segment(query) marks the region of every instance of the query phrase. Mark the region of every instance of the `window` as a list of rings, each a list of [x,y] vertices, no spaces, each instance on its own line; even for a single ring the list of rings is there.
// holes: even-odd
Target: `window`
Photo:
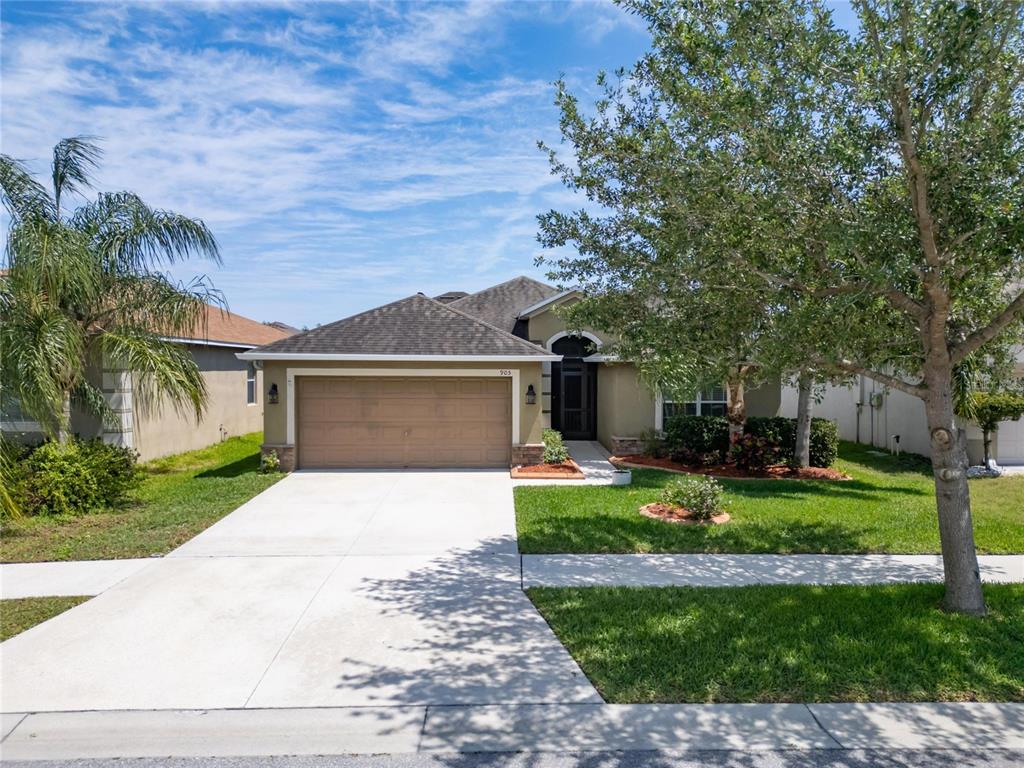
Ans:
[[[707,388],[696,394],[693,400],[682,402],[675,402],[667,400],[663,401],[663,423],[673,416],[681,414],[688,415],[725,416],[727,411],[727,396],[724,387],[720,386]]]
[[[247,404],[251,405],[257,403],[257,375],[255,363],[248,361],[247,366],[246,386],[247,384]]]

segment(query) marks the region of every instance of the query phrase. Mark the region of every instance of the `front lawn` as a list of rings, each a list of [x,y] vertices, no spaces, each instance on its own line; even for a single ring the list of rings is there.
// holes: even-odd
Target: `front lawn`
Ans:
[[[520,551],[527,553],[603,553],[676,552],[763,553],[934,553],[940,551],[932,474],[918,459],[875,455],[865,446],[843,442],[836,467],[854,478],[843,482],[796,480],[722,480],[733,521],[721,526],[680,526],[642,517],[637,510],[642,505],[656,500],[663,485],[680,476],[658,470],[634,469],[632,486],[525,486],[514,489]],[[1024,476],[970,481],[978,551],[986,553],[1024,553]]]
[[[4,641],[89,599],[86,595],[71,597],[38,597],[18,599],[9,599],[0,601],[0,642]]]
[[[119,508],[80,516],[59,518],[38,516],[4,523],[0,535],[0,562],[26,562],[144,557],[163,554],[177,547],[280,479],[280,474],[263,475],[258,472],[261,432],[232,438],[208,448],[168,457],[145,464],[146,478],[132,501]]]
[[[985,585],[990,614],[982,619],[940,612],[943,585],[916,584],[891,586],[756,586],[733,588],[532,588],[527,593],[605,699],[617,703],[717,702],[945,701],[1024,701],[1024,585]]]

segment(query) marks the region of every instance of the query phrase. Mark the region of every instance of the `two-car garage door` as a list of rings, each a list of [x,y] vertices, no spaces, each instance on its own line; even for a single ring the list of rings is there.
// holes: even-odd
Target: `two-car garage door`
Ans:
[[[509,465],[511,438],[511,381],[502,378],[364,377],[313,377],[297,378],[297,447],[299,468],[382,467],[492,467]]]

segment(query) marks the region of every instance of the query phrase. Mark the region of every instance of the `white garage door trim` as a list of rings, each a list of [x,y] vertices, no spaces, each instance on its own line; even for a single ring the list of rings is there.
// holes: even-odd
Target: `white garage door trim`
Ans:
[[[286,435],[288,445],[295,445],[296,436],[295,407],[296,391],[295,376],[319,376],[342,377],[358,376],[367,377],[432,377],[455,378],[484,377],[510,378],[512,382],[511,391],[511,408],[512,412],[511,441],[513,445],[518,445],[520,441],[519,393],[520,371],[514,368],[502,369],[455,369],[355,368],[351,369],[327,368],[286,368]]]

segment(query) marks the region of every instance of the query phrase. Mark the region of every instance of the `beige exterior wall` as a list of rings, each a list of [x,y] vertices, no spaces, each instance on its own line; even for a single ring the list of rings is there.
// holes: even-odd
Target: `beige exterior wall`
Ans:
[[[244,350],[236,348],[205,346],[191,346],[190,350],[201,371],[208,390],[208,404],[201,420],[197,423],[192,415],[179,415],[169,403],[153,413],[146,413],[136,400],[133,407],[134,423],[134,446],[143,461],[212,445],[229,437],[258,431],[262,428],[265,394],[261,373],[257,370],[256,405],[247,405],[246,362],[237,359],[236,353]]]
[[[503,371],[518,371],[519,390],[512,395],[517,398],[519,413],[519,444],[540,444],[543,426],[541,402],[542,380],[542,368],[540,362],[497,363],[493,362],[440,362],[434,361],[412,362],[347,361],[266,361],[263,369],[264,393],[276,382],[279,393],[279,404],[266,406],[264,417],[264,442],[270,446],[287,446],[287,427],[288,369],[330,369],[344,376],[346,369],[380,369],[388,371],[415,370],[438,370],[438,376],[446,375],[443,371],[476,370],[492,372],[496,375]],[[526,391],[532,384],[537,396],[534,405],[526,404]]]
[[[598,368],[597,399],[597,437],[602,444],[611,451],[612,437],[638,437],[644,432],[654,428],[655,410],[655,395],[640,379],[636,367],[628,363],[601,363]]]
[[[529,319],[528,333],[529,340],[542,345],[546,345],[549,339],[556,334],[566,330],[565,322],[552,310],[547,310]],[[604,343],[608,343],[614,338],[609,335],[589,329],[583,329],[589,334],[593,335]],[[570,300],[558,306],[569,306],[575,300]]]

